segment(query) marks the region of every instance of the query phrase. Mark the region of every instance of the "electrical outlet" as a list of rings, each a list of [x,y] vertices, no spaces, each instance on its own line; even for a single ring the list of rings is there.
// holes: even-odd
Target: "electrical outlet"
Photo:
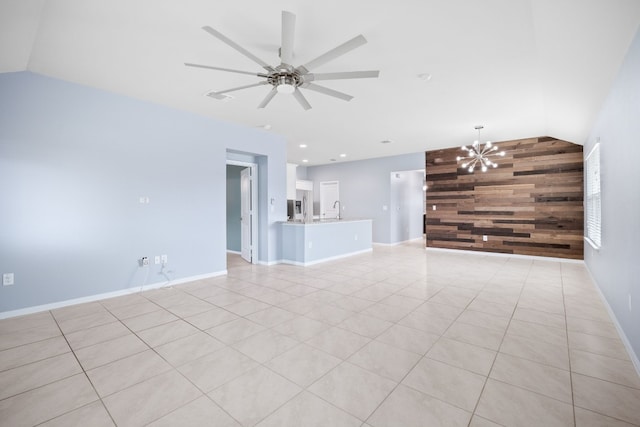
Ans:
[[[155,256],[154,259],[154,264],[159,265],[160,263],[160,256]]]
[[[358,240],[358,236],[356,233],[354,236],[354,240],[357,241]]]
[[[9,286],[14,285],[14,273],[7,273],[3,274],[3,286]]]
[[[488,241],[488,237],[487,235],[483,235],[482,238],[483,241],[486,242]]]
[[[436,211],[436,205],[432,205],[432,210],[435,211]]]
[[[163,265],[168,263],[168,256],[167,254],[163,254],[162,256],[161,254],[161,262]]]
[[[141,267],[148,266],[149,264],[149,258],[147,257],[142,257],[139,261]]]

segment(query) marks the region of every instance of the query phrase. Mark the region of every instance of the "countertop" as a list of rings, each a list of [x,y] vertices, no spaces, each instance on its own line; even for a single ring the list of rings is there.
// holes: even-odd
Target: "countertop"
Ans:
[[[287,225],[305,225],[309,226],[316,225],[328,224],[339,223],[358,222],[363,221],[372,221],[372,219],[364,218],[351,218],[337,219],[331,218],[333,219],[318,219],[311,222],[304,222],[300,220],[292,220],[279,222],[282,224]]]

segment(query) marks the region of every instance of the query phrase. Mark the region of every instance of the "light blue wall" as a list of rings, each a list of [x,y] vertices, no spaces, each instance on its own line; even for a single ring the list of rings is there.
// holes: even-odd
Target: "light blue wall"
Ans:
[[[602,245],[599,251],[593,249],[585,242],[585,262],[613,311],[620,325],[633,348],[637,358],[640,353],[640,169],[637,164],[640,154],[640,32],[638,32],[628,52],[625,60],[584,147],[585,156],[589,154],[597,139],[600,138],[602,213]],[[632,310],[629,309],[629,295],[632,301]]]
[[[226,196],[227,246],[227,250],[238,252],[241,250],[241,195],[240,172],[246,167],[231,165],[227,165],[226,174]]]
[[[348,162],[343,162],[321,166],[307,167],[307,179],[314,181],[314,189],[319,189],[320,181],[339,181],[340,199],[344,208],[343,213],[344,218],[368,218],[373,219],[373,242],[380,243],[396,243],[400,240],[394,240],[391,235],[391,192],[390,173],[397,171],[424,170],[425,164],[425,152]],[[314,191],[314,198],[316,205],[313,212],[319,212],[319,191]],[[387,206],[387,210],[383,210],[383,206]]]
[[[401,172],[392,172],[390,176],[391,195],[390,204],[390,235],[391,242],[401,242],[421,238],[423,233],[424,195],[423,189],[424,177],[424,171],[405,171]]]
[[[163,281],[156,266],[146,269],[138,268],[139,257],[167,254],[174,279],[221,272],[226,269],[225,225],[226,173],[227,149],[256,154],[259,159],[263,184],[260,200],[263,215],[259,259],[264,262],[272,262],[280,258],[276,222],[286,219],[285,185],[286,179],[286,144],[279,136],[227,123],[27,72],[0,74],[0,273],[15,273],[15,286],[0,287],[0,312],[121,290]],[[149,197],[149,204],[139,204],[139,196]]]

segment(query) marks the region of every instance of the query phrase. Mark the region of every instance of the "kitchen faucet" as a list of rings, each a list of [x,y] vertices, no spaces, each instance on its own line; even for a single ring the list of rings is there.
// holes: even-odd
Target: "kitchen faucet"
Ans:
[[[338,206],[338,212],[336,218],[337,219],[339,220],[340,218],[340,201],[338,200],[336,200],[333,205],[334,210],[335,209],[337,204]]]

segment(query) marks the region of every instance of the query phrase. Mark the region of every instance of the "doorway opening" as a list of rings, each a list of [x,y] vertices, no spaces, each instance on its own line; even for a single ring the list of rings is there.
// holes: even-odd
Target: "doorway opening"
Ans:
[[[258,223],[258,165],[254,163],[232,160],[227,160],[227,195],[226,199],[227,217],[227,225],[226,246],[227,252],[238,254],[247,262],[254,264],[258,264],[258,238],[259,234]]]

